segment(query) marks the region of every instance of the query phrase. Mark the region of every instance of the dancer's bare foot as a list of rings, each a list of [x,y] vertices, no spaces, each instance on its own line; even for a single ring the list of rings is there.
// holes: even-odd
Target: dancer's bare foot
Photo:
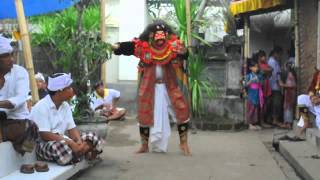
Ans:
[[[184,144],[180,144],[180,148],[182,152],[185,156],[192,156],[191,152],[190,151],[189,147],[187,143],[182,143]]]
[[[150,152],[149,151],[148,145],[142,145],[139,150],[135,152],[137,154]]]

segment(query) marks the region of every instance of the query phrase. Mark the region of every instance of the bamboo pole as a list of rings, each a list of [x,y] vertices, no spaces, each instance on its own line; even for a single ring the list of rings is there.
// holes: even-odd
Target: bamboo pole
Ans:
[[[187,32],[188,46],[189,52],[192,53],[192,44],[191,29],[191,22],[190,7],[190,0],[185,0],[186,8],[186,17],[187,23],[186,21],[187,27]]]
[[[32,98],[33,103],[37,102],[39,99],[39,97],[35,79],[34,72],[33,62],[31,48],[27,25],[25,17],[23,5],[22,0],[15,0],[15,4],[17,13],[18,22],[19,24],[22,41],[23,48],[23,52],[25,64],[27,70],[29,75],[30,84],[31,88]]]
[[[106,17],[105,13],[106,5],[106,0],[100,0],[100,24],[101,36],[101,40],[105,42],[106,42]],[[101,71],[101,80],[103,81],[104,85],[106,85],[106,62],[102,64]]]

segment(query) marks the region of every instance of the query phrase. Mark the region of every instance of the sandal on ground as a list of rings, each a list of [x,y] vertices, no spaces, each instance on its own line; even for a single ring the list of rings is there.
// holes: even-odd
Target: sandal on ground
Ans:
[[[20,171],[20,172],[26,174],[30,174],[34,173],[34,165],[30,164],[23,164],[22,166],[21,164]]]
[[[279,138],[277,139],[280,140],[291,140],[292,138],[287,135],[285,135]]]
[[[289,130],[292,128],[284,124],[279,124],[280,125],[276,128],[282,129]]]
[[[320,155],[316,154],[317,155],[312,155],[311,158],[314,159],[320,159]]]
[[[38,172],[48,172],[49,170],[48,164],[44,162],[36,162],[34,165],[35,170]]]
[[[291,138],[290,141],[297,142],[301,141],[305,141],[306,140],[297,136],[295,136]]]

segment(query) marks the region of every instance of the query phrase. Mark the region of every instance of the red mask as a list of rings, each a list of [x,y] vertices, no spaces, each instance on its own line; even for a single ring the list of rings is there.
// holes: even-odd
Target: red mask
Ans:
[[[154,40],[156,41],[161,39],[165,39],[166,37],[165,33],[163,32],[165,31],[156,31],[155,35],[154,36]]]

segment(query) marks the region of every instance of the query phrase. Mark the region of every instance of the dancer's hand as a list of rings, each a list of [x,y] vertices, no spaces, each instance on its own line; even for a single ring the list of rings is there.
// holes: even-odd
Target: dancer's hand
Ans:
[[[187,48],[183,45],[179,46],[178,47],[173,49],[173,53],[174,52],[178,54],[182,55],[187,53]]]
[[[120,46],[119,43],[114,44],[112,46],[112,50],[114,51],[118,49],[119,49]]]

